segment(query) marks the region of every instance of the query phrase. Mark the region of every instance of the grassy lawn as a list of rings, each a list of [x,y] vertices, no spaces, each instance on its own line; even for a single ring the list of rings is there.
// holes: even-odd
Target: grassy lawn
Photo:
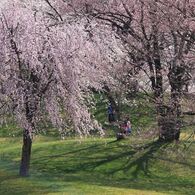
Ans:
[[[17,138],[0,138],[0,194],[16,194],[20,195],[33,194],[53,194],[76,195],[144,195],[169,194],[178,195],[176,194],[191,195],[195,193],[195,146],[194,141],[188,149],[185,149],[189,142],[183,140],[180,144],[162,144],[149,140],[144,141],[134,137],[121,141],[117,141],[113,138],[89,138],[81,140],[80,139],[58,140],[56,138],[39,136],[34,139],[32,151],[31,168],[31,176],[27,178],[20,178],[18,174],[21,146],[21,139]]]
[[[146,103],[142,98],[136,100],[136,102],[131,101],[127,104],[122,105],[122,114],[130,116],[133,127],[133,135],[126,140],[118,141],[114,138],[115,134],[119,130],[117,126],[107,122],[107,103],[104,99],[97,98],[96,109],[92,110],[96,118],[104,127],[106,134],[106,138],[87,138],[85,139],[73,138],[74,134],[65,140],[60,140],[58,134],[51,128],[47,128],[46,137],[42,131],[40,136],[35,137],[33,144],[30,173],[30,177],[21,179],[18,175],[22,142],[21,136],[22,130],[16,126],[14,122],[8,121],[9,125],[5,125],[0,128],[0,195],[16,195],[33,195],[55,194],[70,195],[159,195],[163,194],[172,195],[195,195],[195,144],[193,135],[189,140],[189,133],[193,132],[194,126],[183,128],[182,138],[180,144],[164,144],[155,142],[152,138],[144,138],[138,137],[136,130],[138,127],[145,130],[155,127],[155,113],[153,107],[150,103]]]

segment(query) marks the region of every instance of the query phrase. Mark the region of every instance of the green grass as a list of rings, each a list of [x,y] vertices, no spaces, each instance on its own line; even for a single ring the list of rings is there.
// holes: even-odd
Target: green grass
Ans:
[[[129,137],[128,139],[116,142],[114,136],[118,130],[117,126],[107,124],[107,104],[105,98],[97,95],[96,100],[96,107],[93,111],[97,120],[102,123],[106,133],[106,138],[89,138],[85,139],[71,138],[74,134],[69,136],[68,140],[59,140],[59,133],[53,128],[49,127],[45,133],[47,136],[37,136],[34,140],[32,150],[31,166],[30,171],[31,175],[27,178],[19,178],[18,173],[22,142],[21,135],[23,131],[11,123],[0,128],[0,195],[14,194],[23,195],[61,194],[68,195],[159,195],[163,194],[178,195],[193,195],[195,191],[195,143],[192,136],[188,141],[189,133],[194,130],[189,128],[183,129],[182,140],[179,145],[174,144],[162,144],[149,139],[143,139],[140,137],[136,137],[136,128],[141,126],[141,129],[146,130],[155,124],[155,113],[152,104],[141,98],[137,98],[136,101],[130,100],[122,105],[122,115],[130,115],[133,128],[133,136]]]
[[[27,178],[20,178],[18,175],[21,147],[21,140],[18,138],[0,138],[0,194],[16,194],[20,195],[33,194],[39,195],[46,194],[85,195],[154,195],[167,194],[178,195],[176,194],[191,195],[195,193],[195,148],[194,141],[188,150],[184,150],[186,144],[183,140],[179,145],[158,143],[151,140],[143,140],[133,137],[126,140],[116,142],[114,138],[95,139],[89,138],[82,140],[78,139],[64,140],[57,140],[57,138],[47,137],[37,137],[34,141],[32,150],[31,169],[30,168],[31,176]]]

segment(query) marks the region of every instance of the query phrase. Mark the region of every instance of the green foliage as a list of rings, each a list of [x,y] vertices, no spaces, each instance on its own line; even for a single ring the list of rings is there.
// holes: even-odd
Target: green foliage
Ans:
[[[96,119],[102,124],[103,124],[108,121],[107,116],[107,112],[108,102],[104,94],[102,93],[98,94],[94,94],[94,98],[95,104],[94,108],[92,109],[92,113],[94,114]]]
[[[95,105],[96,105],[92,111],[92,112],[95,116],[96,119],[102,124],[104,129],[106,130],[106,135],[109,136],[113,136],[119,131],[120,131],[118,127],[120,122],[126,119],[126,117],[130,117],[131,122],[133,131],[137,131],[139,129],[144,130],[142,131],[147,130],[156,124],[155,116],[155,112],[154,105],[147,99],[149,98],[145,98],[143,94],[137,94],[137,97],[134,99],[127,99],[129,100],[124,99],[121,106],[121,121],[119,121],[113,124],[109,124],[108,121],[108,117],[107,112],[108,102],[104,94],[102,93],[100,94],[95,94]]]
[[[31,194],[60,194],[87,195],[92,194],[96,195],[106,194],[111,195],[146,194],[150,195],[155,194],[178,194],[192,195],[195,190],[195,168],[194,164],[195,156],[195,147],[194,142],[188,150],[185,150],[184,144],[188,144],[183,141],[179,144],[164,144],[147,140],[143,141],[132,137],[126,140],[120,141],[116,141],[110,138],[104,139],[76,139],[60,141],[55,138],[49,137],[37,137],[33,145],[31,165],[31,176],[28,178],[18,178],[18,171],[21,147],[21,141],[17,138],[0,138],[0,194],[16,194],[20,195]]]
[[[0,137],[17,137],[22,135],[22,132],[20,128],[15,124],[10,123],[8,124],[9,125],[5,124],[0,127],[1,130],[0,131]]]

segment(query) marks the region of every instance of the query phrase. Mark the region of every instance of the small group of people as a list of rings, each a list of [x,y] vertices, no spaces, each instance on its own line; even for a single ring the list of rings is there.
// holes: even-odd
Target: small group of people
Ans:
[[[132,128],[131,127],[131,123],[129,117],[127,117],[125,121],[124,119],[124,122],[120,125],[121,133],[125,134],[126,135],[130,135],[131,133]]]
[[[120,131],[122,132],[119,132],[125,135],[130,135],[132,129],[130,119],[129,117],[125,117],[127,118],[121,123],[119,127],[120,127]],[[108,106],[108,119],[109,123],[115,122],[116,120],[115,111],[110,103]]]

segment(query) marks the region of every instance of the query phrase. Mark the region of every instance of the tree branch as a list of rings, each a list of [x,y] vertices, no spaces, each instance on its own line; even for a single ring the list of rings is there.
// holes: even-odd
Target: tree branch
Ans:
[[[63,21],[63,18],[62,17],[55,7],[53,6],[52,5],[49,1],[50,0],[45,0],[48,5],[53,9],[51,10],[55,10],[53,11],[57,14],[61,21]]]

